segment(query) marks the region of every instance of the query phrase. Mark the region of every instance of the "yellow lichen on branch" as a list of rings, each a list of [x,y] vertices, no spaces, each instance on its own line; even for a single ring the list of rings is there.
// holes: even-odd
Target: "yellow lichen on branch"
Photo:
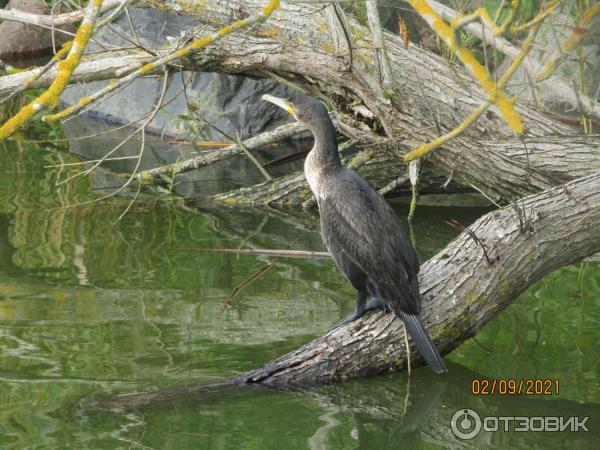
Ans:
[[[79,104],[71,106],[58,113],[44,116],[43,121],[52,121],[64,118],[78,112],[87,105],[103,97],[114,90],[130,82],[134,79],[147,74],[164,65],[178,58],[184,57],[195,51],[203,48],[217,40],[239,29],[247,26],[253,23],[265,21],[279,6],[279,0],[270,0],[268,4],[258,13],[245,19],[236,21],[218,30],[216,33],[194,41],[186,46],[146,64],[128,75],[116,81],[114,81],[99,91],[84,99],[80,100]]]
[[[495,102],[490,98],[467,116],[457,127],[444,135],[420,147],[405,154],[404,160],[408,162],[420,157],[442,145],[451,139],[459,135],[476,121],[487,108]],[[519,53],[512,62],[509,67],[498,82],[498,88],[501,89],[508,83],[531,49],[536,36],[543,21],[537,21],[533,26],[528,37],[524,40]]]
[[[578,26],[574,28],[572,32],[561,45],[556,55],[548,59],[543,68],[536,76],[536,81],[541,81],[550,77],[557,67],[568,54],[572,50],[579,44],[588,31],[587,27],[595,16],[600,13],[600,3],[596,3],[585,11],[581,16],[581,20]]]
[[[495,19],[492,19],[485,7],[480,7],[468,15],[459,15],[451,22],[451,28],[456,31],[461,27],[479,18],[483,22],[493,31],[494,35],[502,35],[513,22],[521,2],[518,0],[513,0],[508,16],[501,25],[497,25],[496,22],[500,13],[500,9]]]
[[[84,17],[74,39],[68,50],[68,54],[66,58],[58,62],[57,67],[57,74],[54,80],[48,89],[42,94],[25,106],[16,114],[12,117],[0,127],[0,140],[7,138],[22,126],[38,112],[44,108],[58,104],[60,96],[67,85],[70,78],[73,72],[79,63],[81,56],[91,37],[95,21],[102,4],[102,0],[91,0],[85,10]]]
[[[548,6],[530,21],[524,24],[517,26],[510,26],[510,33],[516,33],[529,29],[539,22],[544,20],[548,15],[552,13],[557,2],[557,0],[555,0]]]
[[[441,18],[439,14],[430,7],[426,0],[408,0],[409,3],[417,12],[446,43],[450,49],[463,63],[470,72],[479,82],[494,104],[495,103],[503,117],[512,130],[518,133],[522,133],[524,129],[523,123],[521,118],[516,112],[514,108],[514,101],[511,101],[497,84],[487,69],[482,65],[468,48],[462,46],[455,38],[455,30]],[[487,18],[491,21],[488,14]]]

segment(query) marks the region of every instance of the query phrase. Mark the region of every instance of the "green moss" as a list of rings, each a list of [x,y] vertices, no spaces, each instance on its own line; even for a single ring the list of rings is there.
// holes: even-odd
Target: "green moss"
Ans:
[[[442,340],[446,342],[454,341],[463,331],[471,326],[471,320],[470,315],[467,310],[462,319],[462,320],[449,323],[435,327],[430,330],[433,336],[438,336]]]
[[[469,306],[473,305],[475,303],[480,299],[480,295],[474,292],[471,292],[465,296],[465,303]]]

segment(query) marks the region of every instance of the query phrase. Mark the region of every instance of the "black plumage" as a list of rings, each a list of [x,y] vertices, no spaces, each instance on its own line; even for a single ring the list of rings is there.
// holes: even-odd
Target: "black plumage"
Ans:
[[[386,201],[356,172],[342,165],[337,148],[335,130],[325,107],[321,102],[306,96],[298,96],[291,102],[265,94],[264,99],[272,102],[285,109],[314,134],[315,143],[305,162],[305,173],[310,186],[317,199],[320,216],[322,238],[338,267],[345,277],[358,292],[356,312],[344,322],[358,319],[365,311],[379,307],[392,310],[404,323],[413,341],[428,364],[437,372],[443,372],[447,370],[441,357],[419,320],[421,306],[418,282],[419,261],[398,217]],[[366,299],[369,295],[376,299],[367,306]]]

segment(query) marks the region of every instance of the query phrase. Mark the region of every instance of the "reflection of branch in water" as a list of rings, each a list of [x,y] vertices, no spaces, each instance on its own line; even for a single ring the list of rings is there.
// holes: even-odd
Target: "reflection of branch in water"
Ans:
[[[238,294],[246,287],[255,281],[263,275],[266,271],[272,267],[274,261],[271,260],[236,285],[231,293],[225,301],[223,306],[230,306],[233,301]]]
[[[472,338],[473,341],[480,347],[484,350],[489,353],[491,353],[494,351],[488,347],[483,345],[482,343],[477,340],[477,336],[475,334]]]
[[[167,402],[181,400],[202,394],[208,396],[212,393],[222,394],[226,389],[230,389],[235,386],[229,381],[207,384],[186,386],[156,390],[136,391],[125,392],[106,397],[94,398],[91,401],[91,406],[95,408],[109,410],[114,412],[133,411],[141,410],[163,405]]]
[[[308,446],[311,450],[317,450],[330,448],[327,444],[327,438],[330,432],[340,425],[342,423],[335,417],[339,415],[339,411],[335,410],[336,411],[328,411],[318,417],[320,421],[324,422],[324,425],[318,428],[312,436],[307,440]]]
[[[230,306],[231,303],[240,291],[259,278],[269,269],[273,266],[275,262],[279,260],[279,256],[274,256],[264,265],[237,285],[235,287],[224,303],[224,306]],[[291,242],[292,245],[302,238],[305,234],[304,232],[300,234],[299,233],[298,237]],[[237,252],[241,252],[245,249],[238,249]],[[225,250],[231,250],[230,248]]]
[[[269,246],[276,247],[290,247],[308,233],[315,236],[314,243],[322,247],[322,241],[318,232],[318,223],[315,219],[317,215],[297,210],[256,209],[252,210],[236,211],[235,217],[228,213],[228,209],[207,206],[201,199],[185,199],[183,207],[198,214],[201,214],[206,226],[225,240],[239,241],[248,238],[248,233],[253,233],[246,228],[246,224],[250,223],[254,224],[267,216],[270,221],[265,226],[266,230],[250,237],[246,243],[247,248],[239,252],[235,249],[228,249],[223,252],[219,249],[193,248],[181,248],[176,250],[183,251],[228,253],[232,251],[242,254],[261,255],[272,257],[280,257],[277,266],[286,270],[304,271],[306,266],[296,264],[290,260],[299,258],[330,259],[326,252],[297,250],[281,250],[277,249],[264,251],[265,237],[269,242]],[[344,310],[342,305],[347,305],[347,291],[329,288],[326,284],[320,284],[318,288],[319,299],[324,302],[328,300],[334,303],[339,310],[341,315]],[[314,276],[307,277],[300,276],[296,278],[294,283],[299,283],[308,290],[314,290]],[[267,229],[276,225],[276,231]],[[193,237],[191,241],[202,242]],[[216,243],[212,238],[211,243]]]
[[[535,326],[536,337],[535,341],[532,345],[532,351],[536,351],[538,346],[540,342],[541,334],[541,327],[539,321],[539,315],[540,311],[536,308],[534,311],[533,317]]]
[[[285,397],[287,390],[291,401],[300,395],[308,402],[312,400],[319,409],[314,417],[328,418],[328,425],[332,425],[332,418],[340,423],[330,426],[318,424],[309,435],[315,436],[320,431],[318,442],[330,444],[344,435],[350,435],[358,441],[355,448],[385,448],[415,448],[427,442],[453,448],[477,449],[481,448],[504,449],[508,443],[506,432],[488,433],[483,431],[474,440],[462,441],[452,434],[450,423],[453,414],[460,409],[471,408],[481,416],[539,416],[558,415],[568,417],[600,417],[600,405],[590,403],[584,404],[560,398],[492,395],[486,396],[473,396],[470,391],[471,380],[486,377],[465,367],[448,361],[450,372],[441,378],[424,370],[419,370],[419,376],[412,378],[410,386],[402,382],[405,375],[396,374],[336,385],[322,386],[317,389],[289,387],[277,390],[261,386],[237,386],[229,381],[217,383],[118,394],[110,397],[96,398],[89,402],[81,403],[84,409],[108,409],[119,413],[136,412],[148,419],[156,415],[152,412],[169,410],[171,426],[165,429],[165,441],[186,432],[191,422],[182,419],[200,411],[203,416],[216,415],[226,417],[250,401],[258,405],[263,404],[265,397],[277,392]],[[594,448],[600,434],[599,428],[590,427],[588,433],[519,433],[519,446],[525,448]],[[253,427],[260,422],[262,414],[258,412],[258,417],[251,415],[236,416],[236,425],[241,429]],[[295,414],[305,414],[301,411],[281,411],[293,419]],[[87,411],[79,411],[81,418],[91,414]],[[199,423],[195,421],[193,425],[197,431]],[[410,400],[405,401],[410,388]]]
[[[95,199],[70,205],[64,206],[66,208],[80,206],[93,203],[115,196],[128,187],[134,179],[141,164],[145,148],[145,134],[146,128],[158,113],[163,106],[164,100],[168,85],[169,74],[168,69],[164,70],[162,89],[158,101],[148,117],[144,121],[144,123],[128,136],[132,137],[141,131],[142,140],[138,154],[136,164],[130,176],[120,188],[110,193]],[[88,175],[107,158],[111,156],[116,150],[126,143],[128,138],[116,146],[106,154],[97,162],[89,168],[73,175],[64,180],[57,182],[57,186],[81,175]],[[123,213],[117,218],[118,222],[130,208],[137,198],[136,194]]]
[[[261,232],[268,221],[269,220],[269,216],[265,215],[256,229],[249,234],[243,239],[241,241],[239,245],[238,246],[238,250],[245,246],[247,242]]]

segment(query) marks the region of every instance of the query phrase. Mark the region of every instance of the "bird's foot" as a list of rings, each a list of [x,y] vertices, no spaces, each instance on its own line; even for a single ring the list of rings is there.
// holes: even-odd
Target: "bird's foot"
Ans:
[[[358,319],[363,316],[367,312],[376,310],[381,309],[387,314],[391,310],[388,305],[381,300],[374,297],[362,310],[357,310],[342,321],[327,330],[330,331],[348,323],[352,322]]]
[[[373,298],[366,306],[364,312],[376,310],[381,309],[386,313],[392,312],[390,306],[380,299],[376,298]]]

